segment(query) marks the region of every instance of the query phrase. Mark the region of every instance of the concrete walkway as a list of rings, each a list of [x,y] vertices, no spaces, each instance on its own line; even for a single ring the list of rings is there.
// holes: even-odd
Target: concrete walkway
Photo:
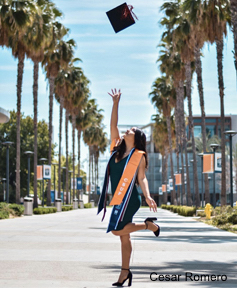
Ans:
[[[37,215],[0,221],[0,288],[52,288],[68,288],[72,287],[89,288],[112,287],[111,283],[116,282],[120,269],[120,241],[118,237],[105,233],[111,211],[109,208],[105,220],[101,222],[102,215],[96,216],[96,208],[90,209],[77,210],[46,215]],[[132,234],[133,252],[131,262],[131,269],[133,273],[133,282],[132,287],[145,288],[160,287],[237,287],[237,235],[214,228],[189,218],[182,217],[165,210],[159,209],[157,215],[161,228],[161,236],[156,238],[152,232],[146,230],[137,232]],[[141,208],[133,221],[142,223],[146,217],[155,215],[147,208]],[[217,281],[207,281],[208,277],[201,278],[202,274],[209,275],[227,275]],[[171,279],[180,281],[162,281],[162,275],[173,275],[180,275]],[[185,279],[185,273],[193,273],[190,278]],[[152,276],[155,281],[150,280],[151,272],[157,273]]]

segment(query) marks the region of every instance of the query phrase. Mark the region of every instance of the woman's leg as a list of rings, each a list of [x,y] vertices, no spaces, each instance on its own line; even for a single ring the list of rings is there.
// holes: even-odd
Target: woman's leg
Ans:
[[[132,248],[130,236],[130,234],[128,234],[120,236],[121,246],[122,265],[121,269],[122,268],[125,269],[129,269],[130,260],[131,256]],[[128,275],[128,271],[126,270],[121,270],[121,272],[118,281],[119,282],[121,283]]]
[[[127,226],[126,224],[122,230],[115,231],[117,230],[110,231],[115,235],[118,236],[121,236],[129,234],[136,231],[147,229],[154,232],[155,231],[157,230],[157,226],[152,222],[146,221],[148,222],[140,224],[134,223],[128,223]]]

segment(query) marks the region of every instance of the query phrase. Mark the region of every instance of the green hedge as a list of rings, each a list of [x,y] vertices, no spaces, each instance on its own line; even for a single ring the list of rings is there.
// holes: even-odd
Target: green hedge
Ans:
[[[175,213],[178,213],[179,215],[186,216],[191,216],[195,215],[196,211],[196,207],[185,206],[169,205],[162,204],[161,207],[162,209],[166,209]]]
[[[66,211],[73,210],[73,206],[62,206],[62,211]]]
[[[24,213],[24,209],[25,210],[23,205],[14,204],[10,204],[9,207],[12,211],[12,214],[15,216],[20,216]]]
[[[1,202],[0,205],[0,219],[8,219],[10,215],[10,214],[14,216],[21,216],[24,212],[24,207],[23,205],[13,204],[8,204],[4,202]]]
[[[92,204],[90,203],[86,203],[85,205],[84,203],[84,208],[92,208]]]
[[[10,214],[10,210],[7,203],[3,202],[1,202],[0,205],[0,219],[8,219]]]
[[[228,222],[233,224],[237,224],[237,213],[232,213],[232,214],[228,216]]]
[[[33,213],[39,215],[39,214],[43,214],[56,213],[57,212],[57,208],[55,207],[37,207],[39,208],[34,208]]]
[[[222,214],[217,216],[216,216],[212,218],[212,224],[216,226],[221,225],[228,223],[228,216],[226,214]]]

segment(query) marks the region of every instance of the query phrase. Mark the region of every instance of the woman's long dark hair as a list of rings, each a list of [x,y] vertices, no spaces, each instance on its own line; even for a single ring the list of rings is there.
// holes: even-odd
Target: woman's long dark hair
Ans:
[[[134,139],[135,149],[137,149],[145,152],[144,157],[145,155],[145,168],[149,167],[148,166],[148,163],[146,147],[146,137],[144,133],[141,129],[137,128],[135,128],[135,135]],[[114,146],[113,151],[117,151],[116,156],[115,156],[118,162],[119,161],[123,158],[123,156],[126,150],[126,146],[125,141],[124,139],[121,139],[120,143],[115,148]]]

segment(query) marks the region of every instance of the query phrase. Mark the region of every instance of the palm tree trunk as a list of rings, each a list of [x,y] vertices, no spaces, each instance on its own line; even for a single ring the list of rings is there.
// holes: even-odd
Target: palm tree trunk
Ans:
[[[180,99],[179,97],[180,113],[180,136],[181,158],[182,174],[181,172],[182,180],[182,184],[181,189],[182,193],[181,200],[181,204],[184,204],[185,192],[184,173],[184,161],[183,157],[184,147],[184,139],[186,131],[185,130],[185,122],[184,103],[184,83],[181,79],[179,82]],[[186,203],[186,200],[185,201]]]
[[[80,177],[80,168],[81,170],[80,165],[80,146],[81,136],[81,132],[82,132],[80,128],[78,128],[78,177]]]
[[[171,204],[174,205],[176,204],[175,193],[174,185],[175,181],[174,173],[173,162],[172,152],[173,152],[172,146],[172,142],[171,127],[171,123],[170,116],[167,116],[166,119],[168,135],[169,148],[170,158],[170,162],[171,176],[173,180],[173,189],[171,193]]]
[[[62,137],[62,123],[63,111],[62,96],[60,96],[60,101],[59,118],[59,145],[58,162],[58,198],[62,199],[61,198],[61,153]]]
[[[201,111],[202,125],[202,131],[203,149],[203,153],[206,153],[207,149],[206,138],[206,133],[205,116],[204,97],[203,89],[202,72],[202,67],[200,53],[200,49],[196,47],[194,50],[195,54],[195,61],[197,77],[198,87],[200,102]],[[208,176],[207,174],[204,174],[205,192],[205,196],[207,192],[208,194],[209,189]],[[200,198],[199,191],[196,191],[196,206],[199,207],[200,205]]]
[[[225,149],[225,133],[224,135],[225,128],[225,124],[224,103],[224,90],[223,69],[223,37],[221,40],[217,40],[216,42],[217,56],[218,76],[219,92],[220,98],[221,118],[221,161],[222,165],[221,186],[221,206],[226,205],[226,170]],[[229,176],[232,177],[232,175]]]
[[[69,167],[68,162],[69,164],[68,159],[68,127],[69,119],[69,115],[68,111],[66,111],[65,124],[65,128],[66,144],[66,204],[70,203],[69,202],[68,196],[69,188]]]
[[[92,178],[92,182],[93,188],[95,183],[94,182],[94,149],[92,145],[91,147],[92,151],[91,156],[92,157],[91,164],[92,162],[91,169],[92,169],[91,174]]]
[[[235,62],[234,60],[236,72],[237,74],[237,4],[236,0],[232,0],[230,1],[231,3],[230,7],[231,13],[231,20],[233,33],[234,39],[234,56]]]
[[[189,129],[191,136],[192,145],[193,159],[193,178],[195,191],[192,192],[196,194],[198,190],[199,192],[198,181],[198,175],[197,164],[196,149],[195,145],[194,128],[193,122],[192,105],[191,90],[192,74],[191,67],[191,63],[190,61],[185,64],[186,89],[186,92],[188,101],[188,105],[189,115],[188,119],[189,125]],[[209,192],[209,190],[208,189],[208,193],[204,195],[210,199]],[[208,203],[210,202],[205,202]]]
[[[48,165],[51,165],[52,149],[52,130],[53,112],[53,104],[54,86],[54,77],[50,76],[49,81],[50,90],[49,99],[49,143],[48,160]],[[48,180],[47,195],[47,206],[50,206],[51,204],[51,179]]]
[[[176,168],[177,166],[176,172],[179,173],[179,152],[180,146],[179,148],[180,131],[180,127],[179,125],[180,121],[179,101],[180,95],[179,87],[176,87],[176,99],[175,116],[175,123],[176,141]],[[177,186],[177,205],[180,205],[180,186]],[[176,185],[174,182],[174,190]]]
[[[73,182],[74,184],[75,174],[75,137],[76,121],[76,117],[74,114],[72,117],[72,144],[73,155],[72,160],[73,164],[72,162],[73,166]],[[73,185],[73,200],[75,197],[75,185]]]
[[[91,187],[91,147],[89,144],[89,203],[90,201]]]
[[[187,139],[183,140],[186,142],[184,142],[185,156],[186,172],[187,191],[187,196],[186,201],[188,206],[191,206],[192,205],[191,190],[190,179],[189,168],[189,164],[187,148]]]
[[[36,60],[34,63],[33,82],[33,94],[34,114],[34,200],[33,207],[36,208],[38,207],[37,194],[37,165],[38,157],[37,153],[38,147],[37,141],[38,129],[37,117],[38,99],[38,78],[39,64]]]
[[[20,205],[20,158],[21,154],[20,143],[21,139],[20,138],[20,130],[21,110],[21,104],[22,88],[22,84],[24,68],[24,59],[25,57],[23,53],[20,53],[18,57],[18,62],[17,81],[17,124],[16,151],[16,203]]]

